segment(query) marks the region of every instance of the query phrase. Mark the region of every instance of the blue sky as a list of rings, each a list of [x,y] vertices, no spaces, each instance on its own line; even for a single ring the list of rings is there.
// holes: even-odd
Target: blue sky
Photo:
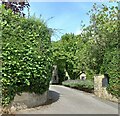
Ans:
[[[83,21],[86,25],[89,25],[89,17],[86,13],[91,9],[94,3],[92,2],[30,2],[30,13],[32,16],[35,12],[36,17],[40,17],[38,16],[42,15],[42,19],[44,19],[46,21],[47,25],[49,28],[58,29],[58,31],[56,31],[52,38],[52,40],[59,40],[61,36],[62,35],[66,33],[70,33],[79,34],[81,31],[81,23],[82,19]],[[54,17],[51,19],[49,18]],[[51,20],[48,20],[49,19]]]

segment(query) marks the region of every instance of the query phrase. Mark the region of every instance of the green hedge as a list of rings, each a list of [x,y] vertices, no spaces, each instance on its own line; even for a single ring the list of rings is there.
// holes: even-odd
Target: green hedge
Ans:
[[[48,90],[49,86],[50,79],[52,66],[51,51],[51,45],[50,41],[51,33],[50,35],[49,30],[47,27],[44,23],[44,22],[39,19],[34,18],[34,17],[27,19],[13,14],[11,10],[5,10],[3,6],[2,9],[2,20],[0,21],[2,28],[2,102],[3,106],[9,104],[14,98],[15,94],[22,92],[34,92],[38,94],[41,94]]]
[[[84,91],[89,92],[93,92],[94,88],[94,84],[93,81],[87,80],[68,80],[61,83],[65,86],[67,86],[73,88],[74,88]]]
[[[107,50],[107,52],[105,54],[103,64],[101,68],[101,72],[103,73],[107,73],[110,79],[109,80],[109,86],[107,88],[108,92],[117,97],[118,99],[120,96],[120,53],[118,48],[116,48],[112,49]]]

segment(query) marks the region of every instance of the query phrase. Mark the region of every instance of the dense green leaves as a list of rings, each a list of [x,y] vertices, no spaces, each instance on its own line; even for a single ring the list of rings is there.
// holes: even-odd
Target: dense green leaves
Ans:
[[[51,49],[50,36],[49,30],[42,20],[41,22],[40,19],[35,19],[37,18],[32,17],[28,19],[17,16],[19,15],[14,15],[11,10],[5,10],[3,6],[2,11],[3,9],[2,16],[2,21],[0,22],[2,27],[2,81],[2,104],[5,105],[9,104],[14,98],[15,94],[21,92],[27,91],[30,92],[34,92],[38,94],[42,94],[44,92],[49,88],[49,84],[51,73],[52,60],[51,57]]]
[[[120,83],[119,85],[120,81],[120,53],[118,48],[111,48],[113,49],[109,49],[108,52],[107,50],[104,57],[103,64],[101,68],[101,72],[106,73],[107,73],[110,78],[109,83],[109,87],[107,88],[109,92],[118,97],[120,96],[120,91],[119,93],[120,89]]]
[[[53,47],[53,55],[54,63],[58,65],[58,70],[59,70],[58,74],[60,72],[59,76],[60,78],[63,82],[64,79],[61,79],[62,78],[64,78],[65,74],[65,70],[66,70],[71,78],[75,79],[76,71],[75,73],[76,67],[75,61],[77,64],[76,59],[77,61],[77,57],[75,56],[77,48],[77,43],[75,42],[77,39],[74,34],[66,34],[64,35],[63,35],[61,40],[57,42],[54,42],[52,43]]]
[[[87,80],[82,81],[84,80],[68,80],[61,83],[65,86],[66,86],[74,88],[88,92],[93,92],[94,88],[94,84],[93,81]]]
[[[98,68],[99,69],[98,73],[108,74],[109,78],[110,76],[109,84],[108,88],[107,88],[109,92],[117,97],[119,97],[120,95],[119,93],[120,89],[120,63],[119,65],[120,60],[119,55],[120,57],[119,50],[120,52],[119,43],[120,38],[118,33],[119,29],[120,21],[118,18],[119,13],[118,11],[118,7],[116,6],[108,7],[104,5],[103,6],[101,9],[96,6],[94,6],[94,8],[99,9],[99,13],[98,11],[96,15],[95,13],[95,19],[94,17],[93,22],[95,22],[96,31],[93,33],[95,33],[95,37],[96,41],[95,41],[98,47],[96,48],[100,51],[98,52],[93,52],[99,54],[97,58],[97,62]]]

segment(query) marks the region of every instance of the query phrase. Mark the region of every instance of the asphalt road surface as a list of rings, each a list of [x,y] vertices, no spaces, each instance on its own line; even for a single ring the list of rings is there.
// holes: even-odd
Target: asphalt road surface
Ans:
[[[90,93],[88,93],[81,91],[77,90],[62,86],[56,85],[52,85],[50,86],[49,97],[49,101],[46,105],[37,107],[35,108],[28,109],[17,112],[17,114],[118,114],[118,104],[95,97],[95,95]]]

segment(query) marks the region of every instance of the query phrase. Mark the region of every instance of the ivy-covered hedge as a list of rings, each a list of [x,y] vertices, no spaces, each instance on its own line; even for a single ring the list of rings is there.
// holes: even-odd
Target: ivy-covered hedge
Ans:
[[[18,15],[14,15],[11,10],[5,10],[3,6],[2,11],[2,20],[0,21],[2,28],[2,104],[5,105],[9,104],[14,98],[15,94],[22,92],[34,92],[38,94],[41,94],[47,90],[48,90],[51,73],[52,66],[51,51],[51,44],[50,39],[51,35],[49,30],[43,21],[40,20],[33,17],[28,19],[27,18],[23,18]]]
[[[102,65],[101,70],[103,73],[107,73],[110,78],[109,81],[109,86],[107,88],[108,92],[117,97],[118,99],[120,96],[120,53],[118,48],[113,48],[115,49],[109,49],[106,53],[104,57],[103,67]]]

